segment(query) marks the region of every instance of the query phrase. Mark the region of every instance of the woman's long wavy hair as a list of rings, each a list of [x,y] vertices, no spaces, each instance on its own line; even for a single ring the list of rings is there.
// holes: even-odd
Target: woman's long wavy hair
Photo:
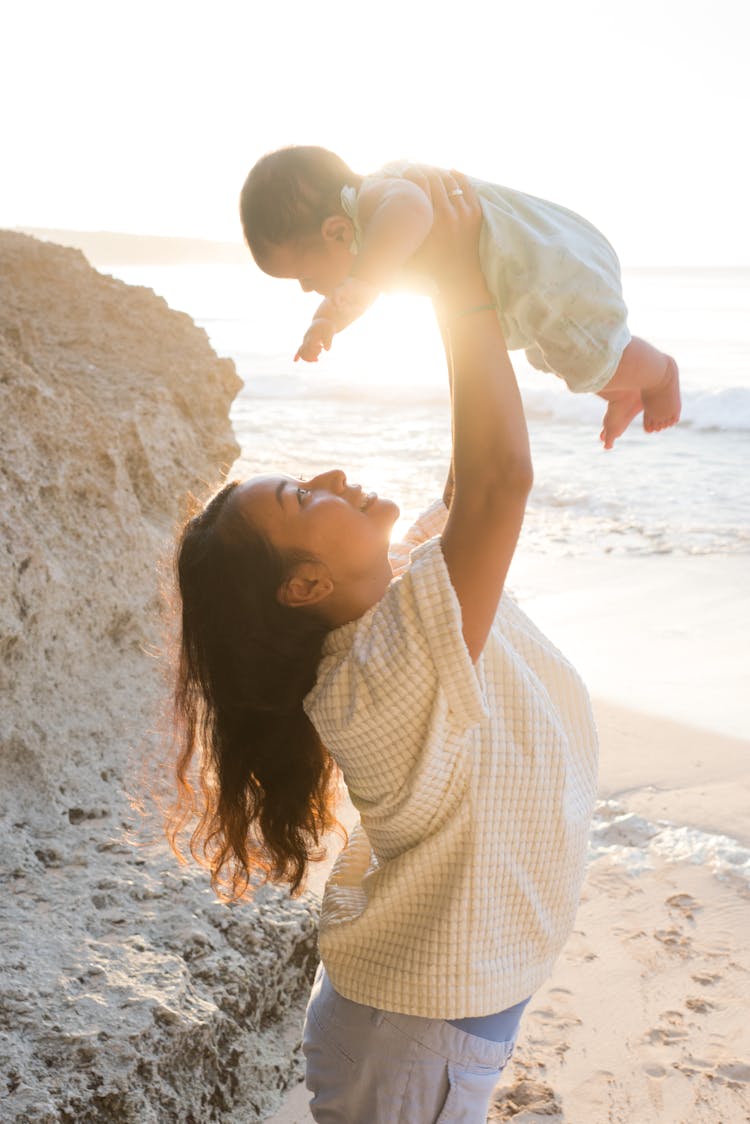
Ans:
[[[309,612],[280,604],[277,593],[302,556],[280,554],[229,500],[238,482],[231,482],[184,526],[176,548],[176,575],[181,605],[181,631],[174,703],[177,738],[177,800],[167,815],[167,835],[179,855],[177,837],[190,819],[198,817],[189,843],[192,855],[210,869],[212,886],[224,897],[238,898],[259,881],[287,882],[293,894],[302,887],[308,862],[323,856],[322,834],[338,825],[332,810],[336,797],[338,771],[304,711],[301,702],[314,683],[327,626]]]

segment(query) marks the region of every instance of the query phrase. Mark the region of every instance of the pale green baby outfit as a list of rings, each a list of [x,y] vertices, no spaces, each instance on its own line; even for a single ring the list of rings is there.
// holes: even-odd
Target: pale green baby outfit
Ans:
[[[515,190],[468,177],[480,199],[484,218],[480,241],[480,261],[488,286],[498,305],[498,316],[509,350],[523,349],[533,367],[560,375],[574,392],[597,392],[612,378],[631,335],[627,325],[627,309],[622,296],[619,262],[612,246],[590,222],[564,207]],[[342,207],[354,224],[356,246],[361,244],[363,232],[358,220],[358,191],[348,185],[341,192]],[[388,165],[362,182],[385,177],[402,177],[409,164],[402,162]]]

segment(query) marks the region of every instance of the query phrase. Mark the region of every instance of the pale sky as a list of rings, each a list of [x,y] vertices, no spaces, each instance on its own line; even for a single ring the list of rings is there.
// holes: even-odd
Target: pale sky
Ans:
[[[555,200],[580,212],[604,230],[625,264],[750,264],[748,133],[750,129],[750,5],[747,0],[516,0],[512,5],[495,0],[372,0],[371,4],[257,0],[131,0],[126,4],[17,0],[4,6],[0,94],[3,117],[0,223],[240,240],[236,200],[246,172],[261,153],[288,143],[319,143],[334,149],[360,173],[401,157],[450,166]]]

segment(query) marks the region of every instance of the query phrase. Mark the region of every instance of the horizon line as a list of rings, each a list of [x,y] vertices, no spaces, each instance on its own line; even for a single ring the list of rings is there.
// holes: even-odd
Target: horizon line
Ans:
[[[181,234],[156,234],[148,232],[139,232],[98,229],[87,229],[50,226],[39,226],[32,224],[18,224],[6,227],[0,225],[0,229],[32,236],[51,235],[59,235],[71,238],[111,238],[135,240],[151,240],[163,243],[196,243],[207,248],[212,247],[224,249],[241,250],[248,254],[248,263],[252,261],[243,239],[213,238],[203,235]],[[750,270],[750,260],[744,263],[713,261],[681,263],[657,262],[621,262],[622,268],[628,270],[682,269],[687,270],[713,269],[720,270]],[[46,240],[55,241],[51,238]]]

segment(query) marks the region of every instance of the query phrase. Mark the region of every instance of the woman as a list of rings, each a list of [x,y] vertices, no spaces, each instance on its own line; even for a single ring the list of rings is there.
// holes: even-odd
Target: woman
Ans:
[[[580,889],[589,820],[595,796],[596,742],[587,694],[572,668],[503,593],[533,476],[521,400],[477,258],[481,209],[463,177],[430,177],[437,224],[425,253],[443,278],[438,303],[452,381],[454,487],[449,509],[435,504],[410,531],[411,562],[395,580],[387,548],[397,506],[350,483],[339,469],[305,481],[279,475],[226,486],[186,527],[177,553],[184,626],[176,707],[184,733],[178,770],[185,820],[193,794],[187,779],[191,761],[198,756],[201,785],[193,847],[201,846],[216,885],[225,880],[237,894],[259,873],[298,888],[332,818],[336,762],[362,819],[333,868],[323,899],[320,933],[321,962],[308,1007],[304,1040],[313,1118],[343,1124],[484,1122],[493,1087],[512,1052],[523,1007],[545,979],[571,928]]]

